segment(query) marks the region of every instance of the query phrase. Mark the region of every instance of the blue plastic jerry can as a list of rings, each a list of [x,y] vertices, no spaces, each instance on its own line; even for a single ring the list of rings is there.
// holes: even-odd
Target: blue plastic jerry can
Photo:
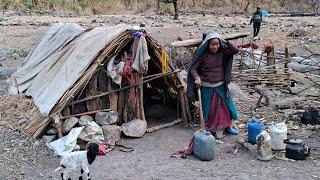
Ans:
[[[202,129],[202,130],[197,131],[194,135],[194,141],[193,152],[195,157],[203,161],[209,161],[213,159],[214,158],[215,150],[215,139],[213,135],[208,131]]]
[[[248,141],[252,143],[256,143],[256,136],[261,133],[261,132],[264,128],[264,126],[262,122],[258,120],[253,119],[249,121],[247,125],[248,131]]]

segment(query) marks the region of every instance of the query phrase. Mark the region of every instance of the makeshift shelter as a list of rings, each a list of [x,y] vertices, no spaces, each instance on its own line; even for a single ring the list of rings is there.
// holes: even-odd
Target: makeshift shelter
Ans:
[[[86,30],[77,25],[71,24],[55,24],[51,28],[37,46],[26,59],[22,67],[12,76],[10,89],[12,94],[25,92],[28,96],[32,97],[38,109],[34,111],[32,121],[25,129],[35,137],[40,136],[51,121],[55,122],[59,137],[63,136],[62,128],[61,126],[64,120],[70,117],[77,117],[88,114],[92,115],[98,112],[115,111],[118,116],[118,123],[126,122],[136,118],[146,120],[144,109],[144,104],[153,99],[172,105],[178,109],[178,116],[186,120],[190,117],[186,103],[185,87],[174,68],[170,64],[168,57],[164,49],[156,43],[154,39],[143,30],[133,29],[129,25],[122,24],[110,27],[99,27]]]

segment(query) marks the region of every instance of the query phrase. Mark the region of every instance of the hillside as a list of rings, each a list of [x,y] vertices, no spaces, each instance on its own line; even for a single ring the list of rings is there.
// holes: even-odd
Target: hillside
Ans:
[[[96,1],[88,0],[0,0],[0,9],[5,10],[13,10],[25,12],[29,12],[31,9],[39,12],[71,12],[79,14],[128,14],[128,12],[141,13],[156,11],[170,13],[173,11],[173,7],[171,3],[165,4],[164,1],[169,2],[171,1],[166,0],[94,0]],[[320,0],[302,0],[298,1],[294,0],[280,0],[276,1],[268,0],[178,0],[178,7],[181,12],[186,12],[186,10],[195,9],[210,10],[223,9],[217,12],[228,13],[247,13],[253,11],[255,7],[259,6],[272,12],[295,13],[300,12],[315,13],[319,13],[320,5]]]

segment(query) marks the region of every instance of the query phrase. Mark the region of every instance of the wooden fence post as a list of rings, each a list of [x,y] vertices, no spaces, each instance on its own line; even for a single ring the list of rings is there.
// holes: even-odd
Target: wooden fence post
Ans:
[[[286,44],[285,46],[285,57],[284,72],[287,73],[288,71],[288,66],[290,62],[290,55],[289,48]]]
[[[267,66],[271,66],[268,68],[273,69],[275,70],[272,72],[276,73],[275,60],[274,46],[272,43],[270,46],[269,44],[266,51],[267,53]]]

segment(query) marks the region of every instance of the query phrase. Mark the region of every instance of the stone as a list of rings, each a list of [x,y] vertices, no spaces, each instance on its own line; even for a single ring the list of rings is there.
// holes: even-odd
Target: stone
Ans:
[[[57,133],[57,132],[56,128],[50,128],[47,132],[48,135],[56,135]]]
[[[146,25],[143,21],[141,24],[140,22],[140,27],[146,27]]]
[[[92,116],[86,115],[84,115],[79,118],[79,122],[80,126],[86,126],[90,123],[88,122],[92,122],[94,120]]]
[[[304,73],[305,72],[309,71],[313,69],[315,69],[315,68],[314,66],[306,65],[295,62],[291,62],[290,64],[289,62],[289,68],[293,70],[293,71],[300,72]]]
[[[0,61],[2,61],[6,59],[6,53],[4,49],[2,48],[0,48]]]
[[[112,111],[108,112],[97,112],[95,116],[95,120],[98,124],[102,126],[107,125],[113,124],[117,122],[118,118],[118,116],[116,112]]]
[[[86,126],[81,132],[77,138],[85,141],[96,140],[103,140],[104,138],[102,129],[96,122],[92,121],[90,122],[88,122],[88,124]]]
[[[0,80],[5,80],[9,78],[10,76],[11,78],[11,75],[16,71],[14,69],[10,68],[6,68],[0,67]]]
[[[115,140],[116,142],[120,142],[119,141],[121,137],[122,128],[120,126],[114,125],[106,125],[101,127],[103,132],[104,138],[104,140],[108,141],[109,140]]]
[[[143,120],[137,119],[135,119],[123,124],[122,127],[123,132],[126,136],[133,137],[141,137],[145,134],[147,127],[147,122]]]
[[[311,65],[311,60],[309,59],[305,59],[301,61],[301,64],[306,65]]]
[[[21,126],[22,126],[22,128],[26,127],[29,123],[30,122],[26,119],[21,119],[17,121],[17,124]]]
[[[42,139],[45,143],[49,143],[55,140],[56,139],[56,135],[44,135],[43,134]]]
[[[234,83],[229,83],[231,84],[228,84],[229,91],[231,95],[232,98],[236,98],[242,101],[247,101],[248,99],[248,97],[246,96],[238,85]]]
[[[63,127],[63,133],[66,133],[70,131],[79,121],[79,119],[75,117],[71,117],[67,119],[63,122],[62,129]]]

